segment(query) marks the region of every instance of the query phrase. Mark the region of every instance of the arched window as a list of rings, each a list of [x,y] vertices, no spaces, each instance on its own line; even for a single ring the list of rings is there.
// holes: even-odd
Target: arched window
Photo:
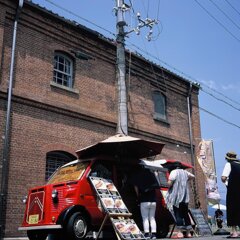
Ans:
[[[166,109],[166,96],[162,94],[162,93],[158,91],[154,91],[153,93],[154,109],[154,118],[158,120],[162,120],[166,121],[167,120]]]
[[[73,62],[68,56],[64,54],[59,52],[55,52],[54,59],[54,72],[53,81],[58,84],[66,87],[73,88]]]
[[[57,168],[71,161],[76,159],[77,158],[73,155],[67,152],[61,151],[50,151],[52,152],[48,152],[46,156],[46,165],[45,178],[46,182],[53,173],[54,173]]]

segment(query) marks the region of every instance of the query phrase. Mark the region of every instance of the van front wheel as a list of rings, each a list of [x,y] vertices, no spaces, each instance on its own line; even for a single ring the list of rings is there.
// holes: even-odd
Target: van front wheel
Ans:
[[[82,214],[78,212],[76,213],[74,213],[70,218],[67,224],[66,229],[68,239],[75,240],[80,240],[85,238],[88,230],[88,227],[86,219],[83,214]]]

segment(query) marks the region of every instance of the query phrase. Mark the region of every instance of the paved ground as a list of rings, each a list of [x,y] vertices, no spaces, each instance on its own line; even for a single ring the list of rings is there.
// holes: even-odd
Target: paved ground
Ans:
[[[227,240],[228,239],[226,235],[222,236],[224,235],[217,235],[219,236],[212,235],[214,236],[209,236],[199,237],[195,237],[191,239],[202,240],[206,240],[204,239],[209,240],[207,239],[212,240]],[[185,238],[183,239],[188,239],[189,240],[189,238]],[[240,238],[240,237],[238,238],[239,240]],[[166,237],[165,239],[167,239]]]
[[[227,240],[226,235],[225,236],[221,235],[222,236],[217,236],[213,235],[213,236],[195,237],[190,239],[203,240]],[[28,238],[4,238],[4,240],[28,240]],[[163,238],[165,239],[160,239],[163,240],[170,240],[170,238]],[[189,240],[189,238],[182,238],[186,240],[188,239]],[[240,237],[238,238],[239,240],[240,238]]]
[[[226,237],[229,235],[213,235],[211,236],[195,236],[192,238],[190,239],[201,240],[225,240],[229,239]],[[28,238],[23,238],[24,237],[20,238],[5,238],[2,240],[28,240]],[[216,227],[212,228],[212,232],[215,233],[218,231]],[[161,239],[159,238],[158,240],[169,240],[173,238],[162,238]],[[104,238],[99,238],[99,240],[114,240],[109,238],[102,239]],[[231,229],[228,229],[225,225],[224,230],[224,231],[228,231]],[[59,239],[52,238],[48,238],[48,240],[57,240]],[[189,238],[183,238],[183,240],[187,240],[187,239],[189,240]],[[60,239],[63,240],[69,240],[67,239]],[[240,240],[240,236],[238,239]],[[90,240],[89,237],[88,240]]]
[[[194,237],[190,239],[203,240],[227,240],[227,235],[215,235],[211,236],[204,236]],[[28,240],[28,238],[4,238],[4,240]],[[170,240],[170,238],[162,238],[161,240]],[[189,240],[189,238],[182,238],[186,240],[188,239]],[[238,238],[239,240],[240,238],[240,237]],[[110,239],[105,239],[108,240]],[[103,240],[102,238],[101,240]],[[159,240],[161,239],[157,239]]]

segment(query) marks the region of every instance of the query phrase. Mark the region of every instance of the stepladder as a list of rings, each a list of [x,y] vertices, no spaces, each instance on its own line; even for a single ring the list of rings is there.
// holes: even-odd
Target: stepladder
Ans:
[[[119,240],[128,240],[141,239],[145,239],[144,235],[139,228],[132,217],[132,212],[131,214],[122,199],[117,189],[111,180],[97,177],[89,177],[89,178],[95,190],[100,201],[102,207],[105,213],[105,216],[99,229],[95,239],[99,239],[101,233],[105,224],[106,224],[107,220],[110,220],[114,231],[118,239]]]

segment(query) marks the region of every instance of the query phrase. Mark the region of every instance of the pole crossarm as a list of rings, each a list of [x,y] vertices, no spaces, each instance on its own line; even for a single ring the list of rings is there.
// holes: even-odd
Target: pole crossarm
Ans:
[[[117,131],[116,129],[117,134],[121,134],[128,135],[128,102],[127,98],[126,77],[126,73],[125,50],[125,37],[132,32],[135,32],[137,35],[140,34],[140,29],[144,27],[148,27],[150,29],[146,40],[151,41],[153,31],[152,29],[154,25],[158,23],[157,21],[149,18],[142,20],[140,13],[137,13],[138,25],[137,27],[127,32],[126,33],[124,27],[127,26],[124,15],[127,10],[128,12],[131,8],[130,6],[124,3],[124,0],[116,0],[116,7],[114,8],[115,14],[117,18],[116,27],[117,33],[116,37],[117,49],[117,58],[116,62],[117,68],[117,76],[118,98],[118,109],[117,116],[118,114]]]

